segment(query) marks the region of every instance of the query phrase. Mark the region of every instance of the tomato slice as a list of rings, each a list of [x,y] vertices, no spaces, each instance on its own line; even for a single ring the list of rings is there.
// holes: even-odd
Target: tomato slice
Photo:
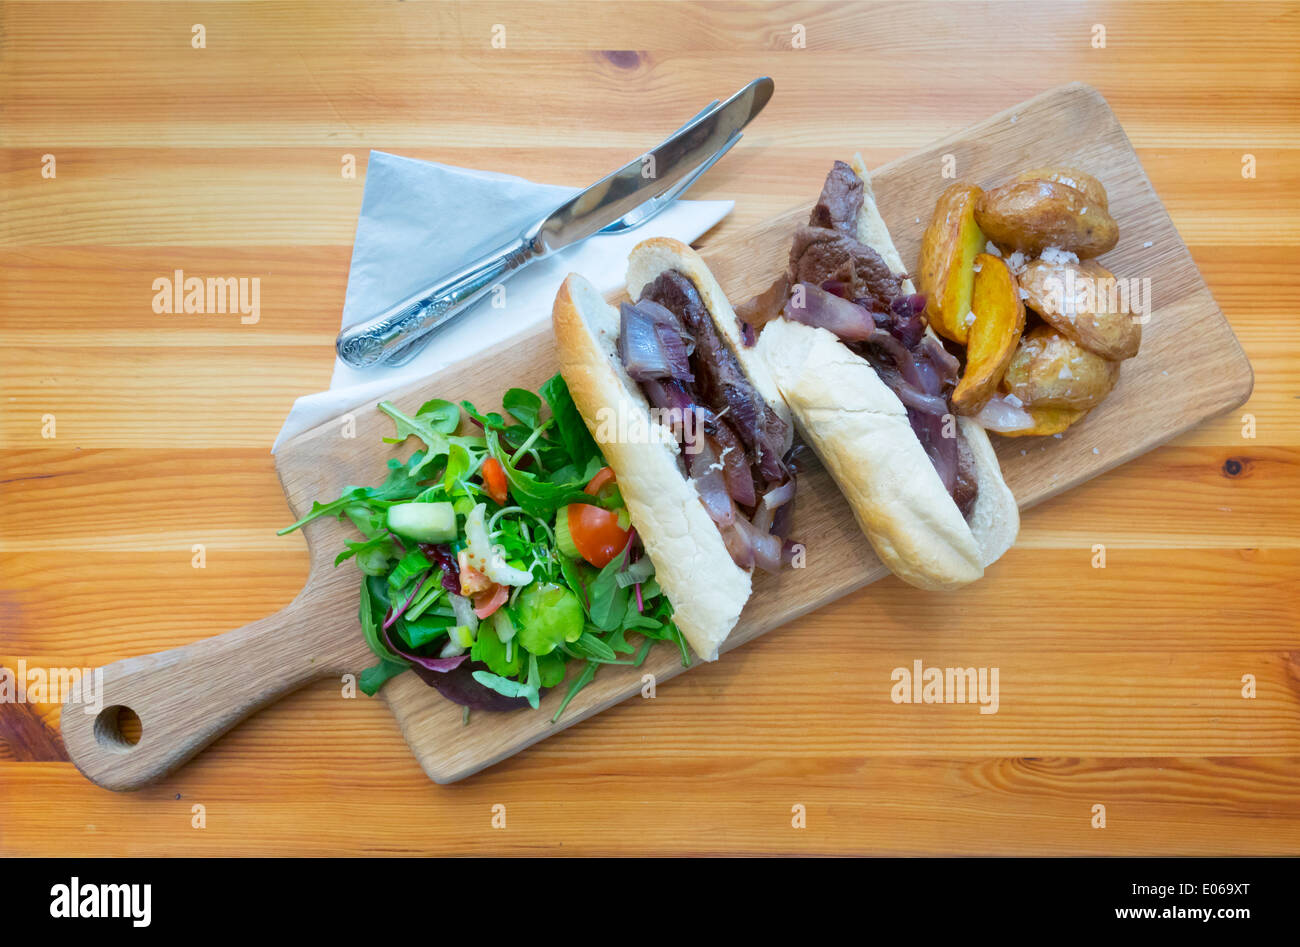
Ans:
[[[592,565],[601,568],[608,564],[627,544],[631,529],[623,529],[618,524],[618,514],[589,504],[575,503],[568,506],[568,526],[573,543],[584,559]]]
[[[615,475],[611,467],[607,466],[600,469],[593,477],[584,490],[587,495],[598,496],[604,486],[615,481]]]
[[[487,458],[482,465],[481,472],[483,483],[489,495],[498,505],[505,506],[508,501],[508,485],[504,469],[498,460],[494,458]]]
[[[488,618],[500,608],[507,600],[509,596],[509,587],[494,583],[491,588],[478,594],[473,597],[474,612],[480,620]]]

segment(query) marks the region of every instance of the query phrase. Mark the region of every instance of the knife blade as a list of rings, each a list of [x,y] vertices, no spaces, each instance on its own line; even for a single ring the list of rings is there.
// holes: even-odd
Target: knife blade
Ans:
[[[697,117],[660,145],[577,194],[535,225],[527,235],[545,252],[552,252],[577,242],[620,218],[637,206],[665,192],[724,146],[734,133],[743,129],[769,101],[774,87],[770,78],[760,76],[715,109]]]

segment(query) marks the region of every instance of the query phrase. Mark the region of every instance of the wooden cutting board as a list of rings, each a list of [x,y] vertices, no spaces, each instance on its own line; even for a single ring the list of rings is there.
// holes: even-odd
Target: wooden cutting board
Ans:
[[[1121,243],[1102,260],[1119,278],[1149,279],[1152,307],[1139,356],[1124,364],[1119,384],[1104,404],[1059,438],[994,439],[1007,481],[1024,510],[1150,450],[1195,425],[1245,402],[1253,386],[1252,370],[1108,105],[1094,89],[1076,84],[1060,87],[873,172],[876,197],[904,260],[915,264],[921,235],[939,195],[955,178],[990,186],[1028,168],[1061,163],[1091,172],[1106,184]],[[349,530],[330,518],[305,527],[313,565],[304,591],[281,612],[233,632],[167,652],[117,662],[104,668],[104,711],[95,716],[67,706],[61,716],[64,739],[73,762],[92,780],[111,789],[134,789],[174,769],[249,713],[314,678],[358,671],[372,662],[357,624],[358,574],[350,564],[335,570],[332,560]],[[675,649],[658,645],[641,668],[609,666],[573,702],[557,725],[549,721],[566,688],[553,689],[537,712],[479,713],[464,727],[461,710],[408,673],[389,682],[383,693],[424,770],[440,784],[459,780],[641,691],[645,674],[659,685],[683,670]],[[721,652],[725,653],[885,574],[826,472],[814,467],[801,477],[793,536],[807,545],[807,568],[755,578],[753,597]],[[294,517],[350,485],[382,481],[389,455],[379,438],[391,432],[391,421],[370,404],[297,437],[277,454],[277,468]],[[522,335],[510,348],[470,360],[390,396],[409,411],[433,396],[494,407],[506,386],[535,387],[557,370],[549,328]],[[784,265],[793,229],[807,217],[808,204],[703,248],[705,258],[731,299],[742,300],[767,286]],[[141,719],[138,743],[129,743],[121,709],[128,708]],[[395,452],[404,457],[417,445],[412,441]],[[821,182],[809,182],[809,205]],[[785,629],[795,647],[798,628]]]

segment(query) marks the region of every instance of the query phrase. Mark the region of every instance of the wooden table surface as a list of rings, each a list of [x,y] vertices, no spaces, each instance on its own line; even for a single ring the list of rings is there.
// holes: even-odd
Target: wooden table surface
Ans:
[[[1300,240],[1300,3],[756,4],[52,3],[0,3],[0,663],[88,667],[217,634],[278,610],[303,586],[308,562],[300,536],[275,537],[287,514],[268,449],[294,397],[327,386],[368,148],[581,186],[645,148],[706,103],[764,72],[776,80],[776,96],[740,146],[703,179],[692,196],[735,199],[736,209],[702,244],[813,196],[831,159],[860,149],[873,167],[1055,85],[1083,79],[1107,96],[1256,369],[1255,393],[1246,406],[1025,515],[1018,545],[976,586],[954,595],[927,594],[889,579],[603,715],[459,785],[439,788],[422,775],[382,700],[341,700],[339,684],[323,680],[259,714],[160,785],[123,796],[93,787],[65,760],[55,705],[0,703],[0,854],[455,853],[1007,853],[1184,854],[1300,852],[1300,538],[1300,328],[1289,290]],[[972,705],[889,705],[890,669],[913,661],[1001,668],[1001,710],[983,718]],[[174,272],[261,277],[261,317],[154,314],[152,280]],[[827,708],[855,701],[885,704],[890,725],[866,733]],[[1107,547],[1107,568],[1092,568],[1094,544]],[[339,173],[347,154],[358,161],[355,180]],[[1016,707],[1016,692],[1055,695]],[[807,48],[790,48],[798,24]]]

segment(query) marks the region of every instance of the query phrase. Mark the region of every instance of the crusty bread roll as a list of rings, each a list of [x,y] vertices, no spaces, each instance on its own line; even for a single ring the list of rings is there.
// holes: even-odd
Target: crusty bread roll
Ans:
[[[852,352],[827,330],[779,319],[767,323],[756,347],[794,415],[803,439],[812,446],[850,503],[857,520],[883,562],[905,582],[927,589],[952,590],[981,577],[985,567],[1001,556],[1014,541],[1019,525],[1017,505],[1002,477],[995,454],[984,430],[968,418],[958,418],[959,429],[972,450],[979,490],[969,521],[962,517],[908,421],[905,406],[866,361]],[[858,240],[872,247],[895,273],[905,269],[876,205],[868,174],[860,156],[855,156],[851,166],[864,182],[864,205],[858,221]],[[903,281],[904,292],[914,292],[911,281]]]
[[[696,490],[680,466],[676,441],[669,435],[635,443],[609,436],[611,424],[601,424],[602,418],[648,416],[649,406],[636,382],[624,370],[616,349],[620,315],[585,278],[571,273],[561,287],[553,306],[553,323],[562,374],[583,419],[613,470],[633,523],[655,567],[658,582],[674,607],[673,619],[696,654],[710,662],[736,622],[751,592],[751,574],[735,564]],[[726,334],[725,322],[735,323],[734,313],[698,256],[678,242],[655,240],[638,245],[631,256],[639,285],[629,276],[629,287],[635,299],[644,285],[666,269],[678,269],[694,281],[719,328]]]

